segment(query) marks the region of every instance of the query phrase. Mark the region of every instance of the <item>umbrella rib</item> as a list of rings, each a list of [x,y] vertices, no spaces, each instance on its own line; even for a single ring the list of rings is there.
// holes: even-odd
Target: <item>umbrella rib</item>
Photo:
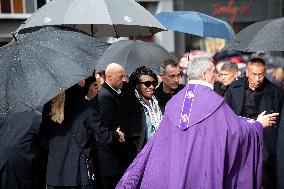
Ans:
[[[29,107],[31,110],[34,110],[33,106],[28,103],[25,101],[26,102],[21,102],[25,104],[25,106]],[[21,67],[23,71],[24,74],[24,68],[23,68],[21,63]],[[28,88],[32,89],[32,86],[31,88],[28,84],[27,87],[30,87]],[[42,65],[40,64],[36,64],[40,66]],[[26,83],[28,83],[27,81]],[[23,50],[22,49],[22,51],[23,51]],[[22,60],[22,59],[21,58],[21,60]],[[26,77],[25,78],[26,80]]]
[[[152,36],[154,36],[154,35],[149,26],[147,26],[148,29]]]
[[[8,82],[11,80],[7,80],[5,84],[6,94],[7,98],[5,98],[6,102],[5,105],[6,103],[5,110],[4,112],[8,114],[9,112],[8,113],[9,109],[9,105],[10,106],[8,98],[9,94],[8,96],[9,93],[8,88],[9,90],[8,86],[9,86]],[[11,73],[12,66],[9,66],[9,71],[8,71],[6,75],[10,76],[9,75],[11,74],[7,74],[10,73]]]
[[[127,64],[126,64],[131,51],[133,51],[131,50],[135,48],[130,48],[129,47],[128,52],[125,59],[126,60],[125,63],[125,68]],[[138,42],[136,41],[131,41],[132,43],[133,46],[134,44],[134,43]]]
[[[58,81],[54,75],[53,73],[52,75],[52,71],[50,71],[46,66],[44,67],[50,74],[51,72],[52,79],[53,77],[55,81],[58,82],[59,82],[59,79]],[[57,52],[59,55],[59,53],[59,52],[54,49],[52,49],[40,44],[38,44],[36,45],[42,47],[47,48],[52,51]],[[71,62],[75,62],[67,56],[67,55],[60,53],[60,54],[65,57],[68,57],[68,58]]]
[[[248,47],[247,45],[247,49],[249,49],[251,45],[251,42],[255,40],[254,39],[258,36],[256,35],[261,32],[266,25],[270,23],[266,23],[265,25],[261,27],[261,29],[256,32],[253,37],[250,41]]]

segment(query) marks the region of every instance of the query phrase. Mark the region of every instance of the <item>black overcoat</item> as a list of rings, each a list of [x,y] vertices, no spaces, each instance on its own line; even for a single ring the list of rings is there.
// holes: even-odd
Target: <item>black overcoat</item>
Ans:
[[[277,112],[281,115],[278,116],[277,122],[274,126],[270,127],[264,129],[263,137],[264,143],[264,158],[263,156],[264,162],[263,166],[264,172],[264,182],[268,183],[269,187],[275,188],[276,178],[276,151],[277,139],[279,124],[279,120],[284,117],[282,110],[284,98],[283,90],[279,87],[273,84],[267,79],[265,78],[263,83],[261,87],[263,88],[263,93],[255,96],[255,104],[257,105],[256,109],[259,114],[264,111],[268,113]],[[240,116],[244,116],[244,102],[245,92],[247,84],[247,80],[248,78],[244,76],[244,77],[234,81],[230,86],[226,94],[225,99],[228,104],[233,110],[236,114]]]
[[[104,83],[98,95],[99,106],[101,115],[106,127],[111,131],[114,132],[120,125],[119,113],[120,109],[120,95],[115,91],[106,83]],[[99,159],[99,163],[101,167],[101,173],[103,177],[110,176],[121,176],[123,170],[120,162],[121,156],[121,145],[118,141],[111,144],[104,144],[100,142],[97,143]]]
[[[37,136],[38,136],[41,120],[41,114],[35,111],[26,112],[18,113],[14,114],[0,120],[0,188],[7,189],[36,189],[45,188],[45,184],[41,179],[45,174],[45,172],[41,172],[40,159],[40,148]]]
[[[113,132],[109,132],[102,122],[100,115],[93,102],[85,99],[85,91],[79,86],[77,85],[66,91],[64,114],[64,121],[60,125],[51,121],[49,114],[50,110],[50,104],[45,105],[43,113],[43,123],[41,127],[40,135],[42,140],[42,144],[47,144],[48,150],[47,181],[47,185],[54,186],[84,186],[90,184],[88,178],[86,165],[85,163],[86,159],[85,155],[90,158],[91,147],[95,145],[96,141],[100,141],[102,143],[110,143],[118,138],[118,134]],[[72,132],[76,139],[72,136]],[[95,160],[95,166],[97,166],[96,162]]]

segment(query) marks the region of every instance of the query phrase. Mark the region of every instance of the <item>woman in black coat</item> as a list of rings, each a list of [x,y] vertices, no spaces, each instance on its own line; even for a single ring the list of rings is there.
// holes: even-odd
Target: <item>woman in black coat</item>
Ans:
[[[122,130],[125,134],[126,138],[126,144],[128,152],[123,153],[128,156],[123,159],[128,160],[128,165],[126,161],[126,166],[128,166],[136,156],[151,137],[154,133],[158,126],[162,118],[162,113],[157,101],[154,95],[155,88],[157,85],[158,80],[156,74],[150,69],[145,66],[138,68],[130,75],[129,82],[124,89],[122,93],[121,106],[121,124]]]
[[[43,113],[43,122],[41,128],[41,138],[48,148],[47,181],[47,185],[48,189],[59,188],[72,188],[89,189],[98,188],[97,183],[98,178],[93,181],[88,177],[88,171],[86,163],[86,159],[91,159],[92,155],[91,154],[94,149],[95,139],[106,143],[110,143],[119,139],[119,135],[118,132],[110,132],[106,129],[101,121],[99,113],[94,104],[91,100],[88,100],[87,94],[90,85],[86,85],[83,87],[78,84],[72,87],[52,101],[45,105]]]

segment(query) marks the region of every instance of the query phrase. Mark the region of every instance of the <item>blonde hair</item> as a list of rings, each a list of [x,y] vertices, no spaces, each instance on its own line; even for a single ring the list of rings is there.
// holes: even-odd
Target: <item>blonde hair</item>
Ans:
[[[60,94],[55,97],[51,100],[51,110],[49,115],[51,116],[51,120],[57,123],[61,124],[63,122],[64,118],[64,112],[65,96],[65,92],[61,92]]]

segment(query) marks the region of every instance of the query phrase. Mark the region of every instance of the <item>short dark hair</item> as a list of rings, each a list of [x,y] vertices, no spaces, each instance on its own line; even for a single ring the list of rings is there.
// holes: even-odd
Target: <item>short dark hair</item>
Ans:
[[[238,67],[236,63],[230,61],[226,61],[226,63],[225,61],[221,68],[221,71],[227,71],[236,72],[234,73],[238,72]]]
[[[259,64],[259,63],[262,64],[264,67],[265,65],[265,61],[263,59],[259,58],[253,58],[249,60],[249,64],[256,64],[254,63]]]
[[[174,61],[176,60],[170,59],[168,59],[164,61],[160,67],[160,73],[165,71],[166,67],[169,65],[171,65],[173,67],[178,67],[178,62]]]

